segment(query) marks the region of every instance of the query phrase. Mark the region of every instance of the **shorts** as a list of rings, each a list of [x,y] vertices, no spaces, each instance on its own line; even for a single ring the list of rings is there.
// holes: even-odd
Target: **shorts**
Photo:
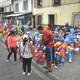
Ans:
[[[46,54],[45,55],[47,60],[53,62],[55,59],[55,50],[52,48],[46,48],[46,51],[45,49]]]

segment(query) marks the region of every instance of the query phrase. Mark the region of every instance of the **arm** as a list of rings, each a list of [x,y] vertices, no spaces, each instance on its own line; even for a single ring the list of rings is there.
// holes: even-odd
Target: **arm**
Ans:
[[[23,56],[23,43],[20,43],[20,56]]]

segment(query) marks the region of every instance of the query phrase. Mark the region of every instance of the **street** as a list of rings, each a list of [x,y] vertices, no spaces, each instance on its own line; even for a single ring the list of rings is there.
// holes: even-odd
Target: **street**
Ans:
[[[48,74],[47,72],[46,74],[46,70],[42,67],[45,65],[36,64],[38,63],[32,64],[32,73],[30,77],[26,76],[28,75],[23,76],[22,73],[22,66],[20,62],[19,61],[16,63],[14,63],[13,59],[13,55],[11,58],[11,62],[10,63],[6,63],[6,58],[8,53],[5,45],[3,44],[4,38],[1,38],[0,43],[0,80],[80,80],[80,75],[79,77],[80,73],[80,63],[79,65],[80,61],[80,55],[73,57],[73,62],[70,64],[66,62],[64,66],[59,66],[58,70],[57,68],[56,70],[53,66],[53,72]]]
[[[80,80],[80,0],[0,0],[0,80]],[[26,68],[28,68],[28,72],[26,72]],[[32,60],[32,65],[31,62],[31,58]],[[17,50],[16,52],[16,48],[18,48]],[[16,55],[17,52],[17,57]],[[31,75],[30,73],[31,70]],[[8,51],[7,49],[8,47]],[[27,67],[26,65],[27,63]]]
[[[23,76],[22,73],[22,66],[20,62],[14,63],[13,59],[13,55],[11,58],[11,62],[10,63],[6,63],[6,58],[8,53],[4,44],[0,41],[0,80],[51,80],[49,78],[35,68],[36,67],[32,65],[32,72],[31,76],[28,77],[27,75]]]

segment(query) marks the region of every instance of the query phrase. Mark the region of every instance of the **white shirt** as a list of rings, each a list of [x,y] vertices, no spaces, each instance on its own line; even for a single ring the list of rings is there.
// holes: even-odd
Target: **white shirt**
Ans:
[[[20,46],[21,52],[21,56],[24,58],[31,58],[32,56],[32,54],[30,48],[29,49],[28,45],[24,46],[23,47],[22,42]]]

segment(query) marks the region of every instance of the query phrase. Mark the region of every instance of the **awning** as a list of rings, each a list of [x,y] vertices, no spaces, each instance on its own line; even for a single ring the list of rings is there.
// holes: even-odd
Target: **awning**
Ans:
[[[16,17],[21,15],[23,14],[11,14],[9,15],[3,16],[7,18],[8,17]]]
[[[30,14],[32,13],[30,12],[28,13],[16,13],[4,16],[4,18],[12,17],[16,17],[21,16],[27,14],[31,13]]]

